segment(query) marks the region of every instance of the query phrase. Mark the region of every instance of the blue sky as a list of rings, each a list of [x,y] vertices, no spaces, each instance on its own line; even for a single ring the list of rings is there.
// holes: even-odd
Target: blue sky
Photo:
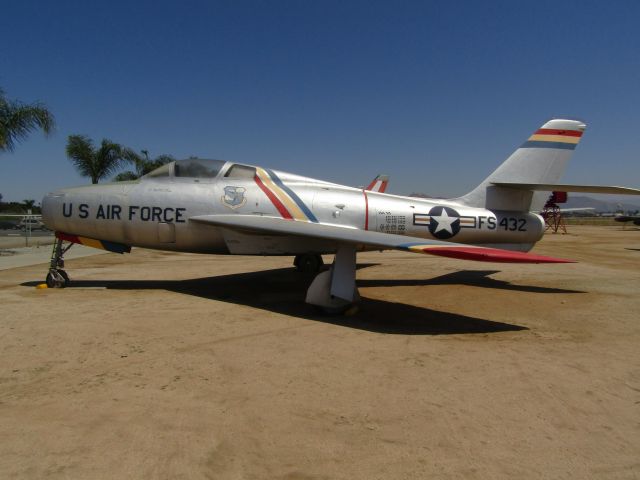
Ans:
[[[49,2],[6,2],[0,22],[0,85],[11,99],[45,102],[57,118],[57,131],[48,140],[36,133],[10,153],[0,154],[0,191],[7,200],[38,199],[55,188],[89,182],[76,174],[64,152],[68,134],[87,134],[98,142],[104,137],[151,154],[194,155],[262,165],[355,186],[365,184],[378,173],[391,174],[390,193],[424,192],[436,196],[458,196],[479,183],[539,126],[554,115],[583,118],[590,125],[563,180],[573,183],[617,184],[640,188],[639,150],[640,144],[640,1],[491,2],[229,1]]]

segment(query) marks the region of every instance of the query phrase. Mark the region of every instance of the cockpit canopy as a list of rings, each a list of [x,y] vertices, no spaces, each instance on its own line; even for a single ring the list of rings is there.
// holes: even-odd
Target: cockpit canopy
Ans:
[[[191,158],[190,159],[180,160],[168,163],[154,170],[145,176],[145,178],[157,178],[166,177],[189,178],[212,179],[216,177],[226,162],[222,160],[215,160]]]
[[[218,174],[226,162],[221,160],[188,159],[186,160],[174,161],[174,177],[201,178],[215,178]]]
[[[183,160],[179,160],[168,163],[154,170],[143,177],[147,179],[176,178],[189,179],[211,180],[218,176],[228,162],[221,160],[191,158]],[[225,173],[224,176],[228,178],[243,178],[252,179],[255,175],[256,171],[256,167],[240,164],[230,164]]]

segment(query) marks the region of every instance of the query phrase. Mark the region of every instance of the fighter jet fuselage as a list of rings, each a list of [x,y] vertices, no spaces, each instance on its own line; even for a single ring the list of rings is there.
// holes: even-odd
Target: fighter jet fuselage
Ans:
[[[190,159],[174,162],[164,167],[166,175],[151,175],[138,181],[70,188],[48,194],[43,201],[43,220],[52,230],[139,247],[189,252],[271,255],[294,255],[304,253],[335,253],[335,243],[318,239],[302,242],[298,238],[232,231],[190,221],[193,217],[228,214],[272,217],[430,239],[449,240],[460,243],[487,244],[526,251],[544,234],[544,221],[538,214],[468,207],[454,201],[408,197],[372,192],[263,168],[213,160]]]

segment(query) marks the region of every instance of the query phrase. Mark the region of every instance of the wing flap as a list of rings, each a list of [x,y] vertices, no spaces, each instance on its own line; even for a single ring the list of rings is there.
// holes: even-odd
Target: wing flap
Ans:
[[[271,234],[318,238],[333,241],[337,243],[347,243],[383,249],[392,249],[469,260],[496,262],[521,263],[572,263],[567,260],[519,252],[419,238],[357,229],[357,228],[317,223],[294,221],[275,217],[244,215],[204,215],[191,217],[189,221],[217,226],[245,232],[252,231]]]

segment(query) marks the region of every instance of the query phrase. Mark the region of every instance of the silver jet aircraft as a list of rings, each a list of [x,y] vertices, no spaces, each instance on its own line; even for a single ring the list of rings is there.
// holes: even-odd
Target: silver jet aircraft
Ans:
[[[261,167],[218,160],[188,159],[166,164],[137,181],[67,188],[46,195],[42,203],[43,221],[57,236],[47,279],[49,287],[63,287],[70,281],[63,267],[63,255],[74,242],[121,253],[130,251],[131,246],[173,251],[221,254],[295,256],[295,264],[300,270],[318,272],[322,264],[322,254],[336,254],[331,268],[318,274],[308,288],[306,301],[330,312],[344,311],[359,301],[355,279],[357,251],[391,249],[463,259],[495,262],[558,263],[564,260],[527,253],[543,235],[546,224],[538,214],[551,191],[640,194],[640,190],[617,187],[557,184],[586,127],[581,121],[554,118],[543,125],[474,190],[462,197],[444,200],[407,197],[385,194],[383,188],[354,188]]]

